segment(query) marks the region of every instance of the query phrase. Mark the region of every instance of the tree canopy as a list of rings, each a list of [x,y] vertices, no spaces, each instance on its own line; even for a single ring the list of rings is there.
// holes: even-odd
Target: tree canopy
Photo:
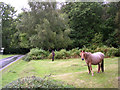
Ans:
[[[10,5],[0,2],[1,13],[2,17],[2,46],[5,48],[17,48],[21,49],[22,52],[24,48],[28,49],[35,48],[40,48],[46,50],[50,50],[54,49],[55,50],[66,49],[70,49],[77,48],[77,47],[81,48],[85,46],[94,49],[98,47],[100,47],[104,45],[111,47],[119,48],[120,44],[120,2],[111,2],[107,3],[101,2],[69,2],[61,3],[61,4],[57,2],[38,2],[32,1],[34,2],[28,2],[30,8],[29,10],[24,8],[22,9],[23,11],[17,16],[16,17],[16,12],[14,8]],[[59,9],[58,6],[62,6]]]
[[[0,6],[1,10],[0,13],[2,17],[2,24],[1,22],[2,26],[2,45],[4,48],[8,48],[13,47],[12,44],[12,40],[14,36],[14,34],[16,31],[16,29],[14,28],[16,28],[14,16],[17,15],[15,13],[17,12],[13,9],[15,8],[10,5],[8,5],[2,2],[0,2]]]
[[[68,3],[61,9],[68,15],[69,19],[69,24],[71,29],[72,29],[70,37],[74,40],[73,45],[73,47],[83,47],[84,45],[89,46],[94,45],[90,42],[92,42],[95,35],[99,33],[100,33],[104,36],[103,37],[100,42],[101,42],[105,45],[109,45],[113,46],[118,47],[118,43],[117,45],[116,40],[112,43],[108,41],[112,41],[113,38],[111,38],[111,34],[114,37],[113,35],[116,27],[115,26],[115,18],[117,11],[118,13],[118,8],[116,8],[118,3],[109,3],[107,4],[95,2],[77,2],[71,2],[69,3]]]
[[[70,30],[68,26],[64,21],[64,15],[62,15],[58,9],[57,10],[56,3],[46,2],[48,3],[40,2],[29,2],[29,7],[30,5],[31,10],[27,12],[25,11],[22,16],[20,20],[20,21],[17,26],[20,32],[21,36],[21,43],[24,45],[25,44],[31,48],[36,47],[41,48],[47,50],[55,49],[66,48],[71,42],[70,38],[69,37]],[[23,41],[25,43],[23,44]]]

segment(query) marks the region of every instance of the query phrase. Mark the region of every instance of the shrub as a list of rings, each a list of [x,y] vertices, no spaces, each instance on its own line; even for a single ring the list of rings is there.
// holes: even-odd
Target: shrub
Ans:
[[[70,53],[66,53],[68,52],[64,49],[59,50],[61,51],[55,51],[55,59],[66,59],[66,57],[70,56],[68,54]]]
[[[106,56],[112,57],[110,56],[115,56],[115,55],[118,51],[118,49],[113,47],[111,49],[110,47],[106,53]]]
[[[55,51],[55,59],[62,59],[75,58],[79,57],[80,50],[77,48],[67,51],[64,49],[59,50],[61,51]]]
[[[48,57],[49,54],[50,53],[46,51],[41,49],[36,48],[32,48],[34,49],[31,49],[29,53],[25,56],[24,60],[27,61],[33,60],[44,59]]]
[[[71,58],[71,51],[70,50],[66,52],[67,54],[66,55],[66,59]]]
[[[105,54],[106,54],[106,51],[107,53],[110,48],[106,46],[102,46],[104,47],[97,47],[95,50],[95,52],[101,52]]]
[[[3,88],[64,88],[65,86],[64,87],[63,82],[59,82],[54,80],[43,78],[33,76],[29,77],[20,78],[10,83]]]
[[[81,56],[79,55],[82,49],[83,50],[86,52],[90,52],[93,53],[97,52],[101,52],[105,54],[105,57],[107,57],[120,56],[120,47],[119,49],[112,47],[103,46],[101,47],[97,47],[95,50],[88,48],[85,47],[81,49],[75,48],[71,50],[67,51],[64,49],[59,50],[61,51],[55,51],[55,59],[63,59],[74,58],[78,58]],[[51,59],[52,57],[52,53],[50,53],[44,50],[36,48],[32,49],[30,51],[24,58],[25,61],[35,60],[48,58]]]
[[[112,48],[105,46],[101,47],[97,47],[99,48],[95,49],[95,52],[101,52],[105,54],[105,57],[109,57],[116,56],[117,55],[119,51],[117,48],[111,47]],[[119,56],[120,55],[118,55],[118,56]]]
[[[48,56],[48,59],[51,59],[52,58],[52,54],[51,52]]]
[[[120,56],[120,47],[119,47],[115,54],[115,56]]]
[[[78,58],[80,53],[80,49],[76,48],[74,49],[73,49],[69,51],[70,53],[70,57],[73,58]]]
[[[93,50],[89,48],[82,48],[82,50],[86,51],[84,52],[89,52],[94,53],[94,50]]]

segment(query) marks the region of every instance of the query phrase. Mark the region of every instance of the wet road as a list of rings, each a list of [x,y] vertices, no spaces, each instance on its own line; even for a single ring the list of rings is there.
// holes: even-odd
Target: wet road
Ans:
[[[9,58],[0,59],[0,70],[1,70],[9,65],[14,62],[18,60],[24,56],[25,55],[14,55],[16,56],[7,57]]]

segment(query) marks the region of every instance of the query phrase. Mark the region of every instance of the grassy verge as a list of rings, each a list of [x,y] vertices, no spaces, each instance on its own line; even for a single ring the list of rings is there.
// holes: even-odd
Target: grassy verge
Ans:
[[[2,73],[2,85],[4,86],[12,81],[22,77],[31,76],[44,77],[46,75],[50,75],[50,78],[55,79],[53,80],[63,81],[67,84],[71,85],[75,87],[82,88],[117,88],[118,86],[118,58],[116,57],[114,58],[105,58],[105,72],[100,74],[96,73],[97,71],[97,66],[95,65],[93,65],[94,76],[92,78],[92,75],[87,73],[87,67],[85,61],[83,61],[80,59],[71,59],[61,60],[57,60],[53,62],[51,62],[51,60],[33,60],[29,62],[22,61],[17,62],[17,64],[13,64],[6,72]]]
[[[15,55],[0,55],[0,59],[1,59],[5,58],[10,57]]]

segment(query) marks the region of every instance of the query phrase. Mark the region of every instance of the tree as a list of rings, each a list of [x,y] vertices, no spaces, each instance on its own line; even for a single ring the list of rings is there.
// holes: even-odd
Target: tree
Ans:
[[[67,15],[68,13],[69,20],[69,24],[72,29],[70,37],[74,40],[73,45],[73,47],[80,47],[80,48],[84,45],[89,46],[91,41],[94,36],[95,33],[101,32],[101,25],[100,27],[102,20],[101,21],[102,13],[102,5],[99,3],[87,3],[79,2],[75,2],[73,3],[69,3],[62,7],[64,8],[62,9]]]
[[[80,47],[80,48],[84,46],[89,46],[93,45],[93,40],[95,39],[96,35],[96,33],[100,33],[102,36],[102,41],[101,41],[103,45],[111,46],[116,47],[120,46],[119,45],[119,37],[118,39],[119,33],[120,33],[118,28],[119,24],[117,23],[119,18],[119,2],[113,2],[105,4],[106,3],[96,2],[91,2],[87,3],[79,2],[67,2],[62,8],[63,12],[64,12],[68,15],[70,28],[72,29],[70,36],[72,40],[74,40],[72,48],[73,47]],[[116,17],[116,21],[115,19]]]
[[[91,47],[90,45],[91,49],[95,49],[94,50],[98,47],[104,46],[103,45],[102,40],[103,42],[102,38],[103,40],[103,34],[100,33],[96,33],[94,37],[91,41]]]
[[[71,42],[71,41],[68,35],[69,35],[70,31],[69,27],[68,27],[64,21],[64,15],[62,15],[60,14],[60,10],[57,9],[56,2],[29,2],[29,5],[31,9],[32,10],[28,11],[24,10],[24,12],[20,20],[22,22],[18,23],[17,29],[18,27],[20,34],[24,36],[21,40],[22,43],[24,39],[25,40],[27,44],[29,47],[30,48],[36,47],[41,48],[46,50],[57,49],[57,50],[62,48],[66,48]]]
[[[120,46],[120,2],[117,4],[119,5],[119,9],[116,15],[115,19],[116,27],[117,25],[115,37],[117,37],[116,40],[117,38],[116,42],[117,41],[116,43],[119,48]]]
[[[118,46],[119,48],[120,42],[120,33],[119,22],[120,24],[119,20],[120,14],[119,16],[120,8],[120,2],[112,2],[108,4],[107,3],[107,8],[106,13],[107,11],[107,16],[108,16],[105,21],[107,22],[105,22],[107,27],[108,27],[107,30],[106,34],[104,31],[104,35],[106,38],[105,44],[109,46],[112,46],[117,48]]]
[[[10,5],[8,5],[2,2],[0,2],[0,6],[1,10],[0,14],[2,17],[2,47],[6,48],[4,49],[12,47],[12,38],[14,37],[14,33],[16,32],[15,26],[16,27],[15,25],[15,21],[14,17],[16,14],[15,15],[16,11],[13,9],[15,8]]]

